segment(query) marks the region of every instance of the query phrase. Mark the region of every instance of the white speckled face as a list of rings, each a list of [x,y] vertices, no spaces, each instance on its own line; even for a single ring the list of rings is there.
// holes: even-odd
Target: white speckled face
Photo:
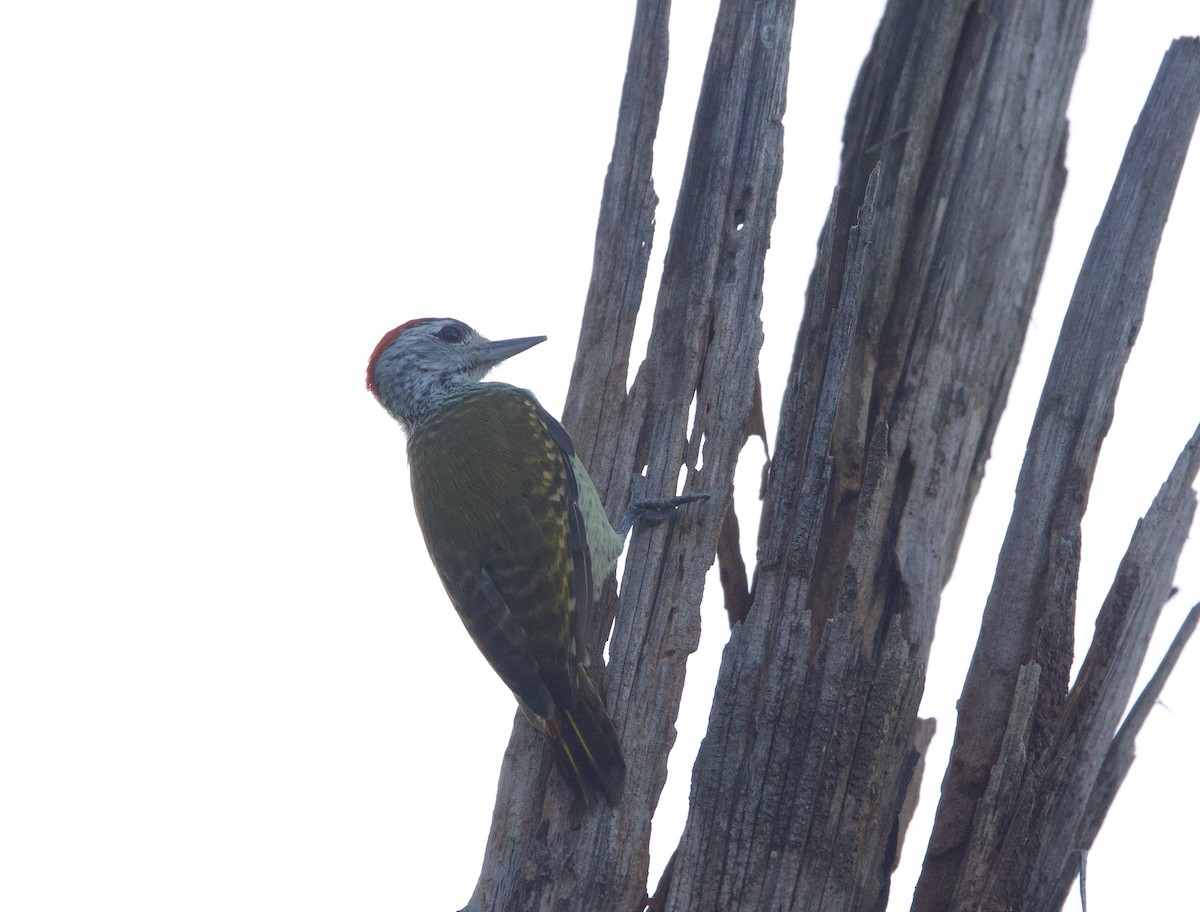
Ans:
[[[477,384],[496,364],[542,341],[546,337],[532,337],[492,342],[461,321],[451,318],[424,318],[408,322],[385,334],[376,347],[368,364],[367,387],[387,410],[407,429],[435,410],[456,393]]]

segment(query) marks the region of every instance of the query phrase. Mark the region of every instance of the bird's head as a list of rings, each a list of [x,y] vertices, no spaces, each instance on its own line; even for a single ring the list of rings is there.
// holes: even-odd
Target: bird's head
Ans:
[[[408,429],[462,391],[478,384],[495,365],[545,340],[545,335],[490,342],[462,321],[450,318],[422,318],[407,322],[385,334],[372,353],[366,372],[366,385],[387,411]]]

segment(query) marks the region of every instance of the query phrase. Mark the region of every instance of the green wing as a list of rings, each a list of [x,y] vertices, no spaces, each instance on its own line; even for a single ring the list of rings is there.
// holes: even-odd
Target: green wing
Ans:
[[[561,430],[529,393],[501,384],[487,384],[448,405],[409,438],[409,455],[414,503],[430,554],[448,593],[469,632],[494,669],[528,709],[546,719],[555,705],[573,706],[578,685],[577,614],[590,598],[585,521],[579,509],[576,480],[568,457],[546,420]]]

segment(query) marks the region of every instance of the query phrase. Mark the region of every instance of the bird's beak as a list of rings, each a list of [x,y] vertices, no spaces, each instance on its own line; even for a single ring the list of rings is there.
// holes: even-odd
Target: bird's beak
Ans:
[[[480,360],[487,364],[497,364],[546,340],[547,336],[534,336],[507,340],[493,341],[488,342],[482,349],[480,353]]]

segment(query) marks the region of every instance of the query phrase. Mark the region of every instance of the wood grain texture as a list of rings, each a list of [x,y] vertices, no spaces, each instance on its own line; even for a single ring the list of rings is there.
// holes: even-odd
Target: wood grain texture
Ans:
[[[993,830],[992,839],[1004,831],[1004,849],[998,865],[999,880],[1022,884],[1019,890],[987,898],[993,908],[1007,907],[1016,898],[1032,912],[1052,912],[1062,906],[1076,872],[1079,852],[1090,848],[1101,802],[1110,803],[1116,792],[1097,791],[1101,771],[1133,689],[1161,610],[1172,594],[1176,567],[1196,511],[1195,481],[1200,470],[1200,431],[1198,427],[1143,519],[1139,523],[1098,616],[1094,636],[1052,732],[1048,751],[1028,766],[1021,794],[1014,799],[1016,814],[1007,831]]]
[[[1109,745],[1099,770],[1093,782],[1086,809],[1076,834],[1075,845],[1085,847],[1091,846],[1111,805],[1135,758],[1134,743],[1151,710],[1157,702],[1165,684],[1200,622],[1200,603],[1191,608],[1151,678],[1137,698]],[[1060,875],[1067,883],[1058,882],[1056,891],[1061,896],[1069,887],[1074,874],[1067,856]]]
[[[762,273],[781,170],[782,130],[793,3],[728,0],[720,5],[651,330],[648,355],[626,397],[628,347],[645,272],[654,200],[649,178],[649,159],[665,69],[667,3],[640,2],[612,164],[606,184],[593,275],[565,421],[613,517],[622,514],[632,476],[645,470],[647,495],[674,494],[682,466],[688,466],[686,489],[708,491],[711,501],[682,510],[676,520],[631,534],[605,683],[607,702],[620,731],[629,771],[624,799],[613,812],[584,814],[551,779],[543,746],[519,719],[506,755],[483,870],[469,910],[641,909],[645,906],[650,822],[665,780],[687,657],[697,646],[705,571],[712,565],[737,458],[752,409],[759,347]],[[606,627],[600,623],[593,645],[599,647]]]
[[[1066,105],[1083,45],[1089,0],[892,0],[850,101],[840,174],[807,294],[765,492],[758,562],[750,589],[724,653],[707,733],[695,764],[686,829],[653,902],[654,911],[883,910],[903,833],[911,814],[933,723],[917,718],[935,620],[1020,353],[1065,180]],[[666,71],[668,2],[639,0],[613,155],[602,199],[592,276],[564,420],[612,518],[624,513],[632,477],[643,473],[648,496],[707,490],[712,498],[630,538],[620,600],[609,585],[589,638],[594,671],[616,723],[629,769],[625,798],[614,811],[585,810],[558,781],[539,735],[518,716],[506,753],[484,863],[469,912],[642,912],[647,904],[649,826],[665,780],[687,658],[697,648],[703,583],[724,532],[736,461],[754,420],[763,269],[780,176],[793,1],[725,0],[720,3],[645,359],[629,386],[629,356],[654,230],[653,147]],[[915,909],[1034,907],[1032,888],[1052,897],[1070,884],[1068,842],[1090,841],[1131,759],[1137,716],[1112,737],[1173,568],[1198,460],[1193,440],[1131,545],[1077,692],[1067,695],[1079,522],[1124,355],[1132,343],[1168,196],[1165,185],[1187,146],[1168,147],[1138,147],[1136,180],[1159,208],[1117,190],[1105,216],[1121,227],[1088,264],[1118,270],[1116,300],[1079,306],[1107,318],[1063,329],[1081,348],[1062,354],[1065,382],[1049,389],[1015,526],[1010,587],[1016,615],[988,607],[998,642],[985,644],[970,703],[988,718],[950,770]],[[597,662],[611,624],[610,665]],[[1032,797],[1038,813],[1013,813]]]
[[[1195,478],[1194,453],[1176,467],[1165,504],[1152,509],[1156,532],[1141,527],[1099,618],[1096,636],[1068,701],[1067,679],[1072,655],[1081,523],[1101,444],[1108,429],[1121,375],[1141,322],[1156,252],[1200,106],[1200,44],[1193,40],[1173,44],[1143,111],[1086,258],[1062,328],[1028,444],[1012,516],[985,611],[979,642],[960,698],[958,726],[915,908],[920,909],[1051,908],[1049,882],[1058,880],[1068,849],[1061,840],[1075,838],[1078,821],[1109,739],[1126,704],[1157,612],[1166,596],[1191,515],[1190,478]],[[1022,667],[1038,665],[1040,680],[1019,798],[991,807],[979,798],[998,764],[1007,764],[1000,739],[1011,726],[1014,690]],[[968,869],[992,870],[991,881],[981,884]],[[1002,859],[981,848],[986,842]]]
[[[1047,251],[1064,177],[1065,107],[1082,46],[1088,3],[890,3],[850,104],[838,194],[812,280],[780,420],[766,502],[754,605],[726,648],[709,728],[694,770],[691,812],[675,862],[667,909],[883,909],[918,755],[916,714],[942,586],[951,568],[1016,364]],[[858,208],[873,181],[872,204]]]
[[[622,514],[636,443],[622,433],[628,423],[626,394],[629,353],[652,246],[656,199],[651,176],[654,146],[666,77],[670,0],[638,0],[612,158],[604,187],[595,245],[593,272],[563,421],[612,518]],[[605,907],[618,895],[633,909],[637,893],[644,893],[648,858],[633,845],[625,858],[614,860],[624,832],[608,811],[585,817],[554,779],[553,764],[540,736],[518,712],[502,767],[493,818],[479,880],[466,910],[473,912],[531,912],[542,909]],[[588,638],[594,679],[602,684],[604,667],[596,660],[615,609],[611,583]],[[578,903],[563,900],[575,893]]]

